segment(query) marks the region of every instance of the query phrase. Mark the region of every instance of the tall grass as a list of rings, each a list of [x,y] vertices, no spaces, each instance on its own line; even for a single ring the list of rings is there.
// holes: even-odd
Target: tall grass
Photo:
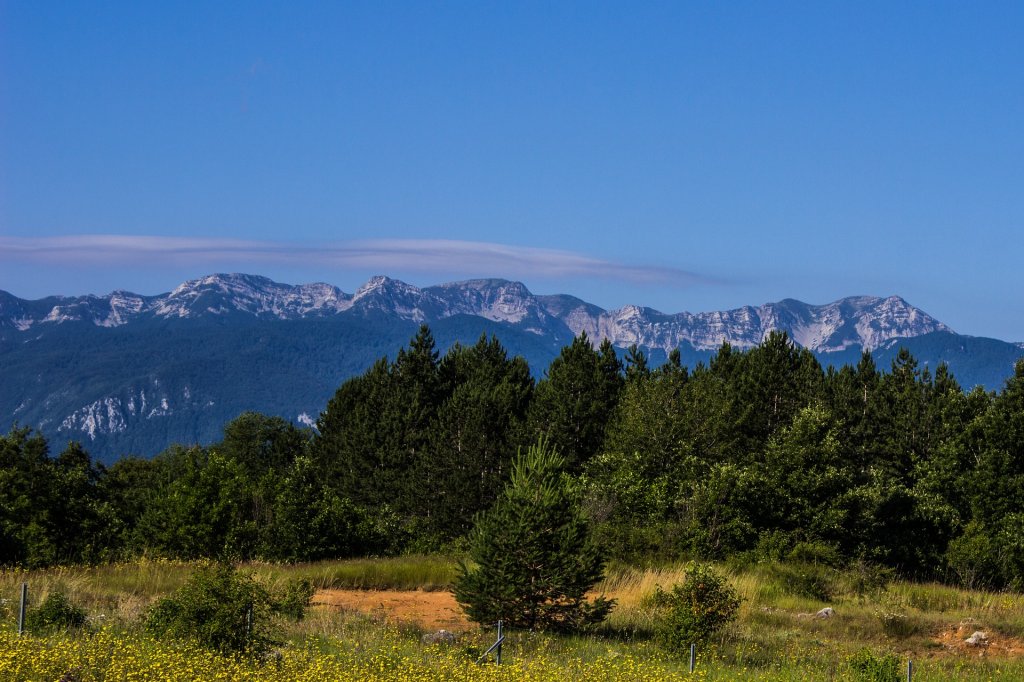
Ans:
[[[273,579],[307,579],[318,589],[401,590],[421,590],[430,591],[447,590],[453,585],[458,571],[458,563],[452,558],[442,556],[411,555],[380,559],[359,559],[290,565],[256,564],[250,565],[257,574]]]
[[[1006,656],[1001,649],[948,651],[937,638],[965,628],[988,631],[996,642],[1024,637],[1024,594],[975,591],[945,585],[896,581],[866,591],[856,571],[792,564],[715,565],[744,599],[738,620],[701,652],[702,679],[753,680],[853,679],[848,661],[861,650],[898,655],[902,666],[912,656],[916,665],[915,680],[1024,679],[1024,660]],[[684,564],[645,568],[612,564],[594,591],[618,600],[610,619],[592,634],[556,636],[511,630],[505,652],[509,659],[572,677],[581,666],[595,669],[608,660],[628,660],[649,679],[668,678],[682,671],[683,662],[667,659],[650,640],[655,616],[650,597],[659,586],[666,589],[686,578]],[[143,560],[106,566],[0,571],[0,632],[13,630],[19,585],[28,581],[32,604],[40,604],[49,592],[59,590],[88,611],[94,631],[104,628],[136,637],[140,618],[154,601],[187,581],[197,564],[179,562]],[[410,556],[290,565],[250,564],[242,566],[273,587],[294,579],[308,579],[317,589],[449,590],[458,572],[458,561],[444,556]],[[393,660],[417,660],[429,671],[431,653],[422,647],[416,626],[396,626],[380,614],[355,614],[320,606],[312,608],[305,620],[288,626],[284,634],[291,646],[354,662],[386,648]],[[473,631],[464,634],[453,654],[457,660],[475,660],[491,640],[491,632]],[[812,615],[826,605],[834,608],[837,615],[826,620]],[[444,665],[456,665],[449,654]],[[477,679],[468,671],[463,679]]]

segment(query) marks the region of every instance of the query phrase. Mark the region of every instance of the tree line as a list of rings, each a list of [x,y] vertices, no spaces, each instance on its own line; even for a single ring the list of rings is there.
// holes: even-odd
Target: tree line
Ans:
[[[461,551],[478,515],[493,506],[508,482],[516,453],[543,438],[559,455],[563,476],[607,556],[638,563],[682,556],[760,560],[793,558],[838,563],[856,559],[892,567],[904,575],[995,587],[1024,586],[1024,360],[999,393],[962,389],[943,364],[931,371],[903,350],[883,372],[866,352],[856,366],[826,367],[782,333],[772,333],[758,346],[742,353],[725,343],[707,363],[685,368],[677,351],[656,368],[635,345],[620,357],[607,340],[596,346],[583,334],[563,349],[537,381],[522,357],[510,357],[495,336],[439,353],[426,326],[391,360],[384,358],[340,386],[313,429],[301,429],[280,418],[247,412],[225,426],[221,442],[206,447],[174,445],[152,459],[126,457],[106,468],[74,442],[54,456],[44,436],[18,425],[0,439],[0,564],[31,566],[114,560],[143,554],[179,558],[220,557],[290,561],[442,550]]]

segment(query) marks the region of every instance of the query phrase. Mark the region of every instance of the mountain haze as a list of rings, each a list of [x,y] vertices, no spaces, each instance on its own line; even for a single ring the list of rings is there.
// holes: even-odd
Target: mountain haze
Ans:
[[[740,350],[758,345],[772,330],[781,330],[817,355],[824,365],[856,362],[863,350],[870,350],[884,369],[901,346],[909,348],[924,366],[947,362],[963,386],[1001,387],[1023,345],[961,335],[899,297],[850,297],[824,305],[811,305],[791,299],[727,311],[669,314],[632,304],[610,312],[569,295],[534,295],[522,283],[496,279],[471,280],[421,288],[378,275],[350,294],[328,284],[285,285],[254,275],[217,274],[186,282],[167,294],[146,296],[118,290],[106,296],[50,297],[30,302],[0,291],[0,365],[4,378],[0,396],[0,419],[38,428],[57,440],[82,440],[98,457],[110,459],[126,452],[151,455],[173,442],[209,442],[217,439],[224,423],[246,410],[255,410],[312,425],[337,386],[382,356],[393,356],[423,322],[430,325],[441,350],[456,342],[472,343],[483,333],[496,334],[511,354],[524,355],[537,376],[573,337],[584,331],[596,343],[607,337],[618,349],[637,344],[657,363],[678,347],[687,365],[708,359],[725,341]]]

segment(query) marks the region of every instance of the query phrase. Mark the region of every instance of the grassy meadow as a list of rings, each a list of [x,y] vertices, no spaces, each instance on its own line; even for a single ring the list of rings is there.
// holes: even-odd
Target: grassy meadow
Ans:
[[[303,621],[279,623],[280,646],[261,660],[217,655],[187,643],[155,641],[139,625],[149,606],[187,581],[195,564],[144,560],[125,564],[0,572],[0,680],[424,680],[768,680],[893,679],[866,674],[856,661],[888,661],[905,680],[907,659],[914,660],[914,680],[1024,680],[1024,594],[971,591],[935,584],[885,582],[867,568],[838,571],[810,564],[755,564],[744,567],[718,566],[744,599],[738,619],[699,652],[696,673],[688,673],[688,661],[670,658],[650,641],[653,624],[651,597],[658,585],[667,588],[684,577],[683,565],[641,568],[613,564],[597,590],[619,600],[609,619],[594,632],[569,637],[511,630],[504,645],[504,666],[474,663],[493,640],[493,632],[469,627],[454,645],[422,644],[418,625],[396,621],[383,612],[360,613],[313,605]],[[270,587],[297,578],[309,579],[317,589],[446,590],[457,573],[457,562],[446,557],[415,556],[291,565],[248,564],[244,566]],[[22,581],[29,584],[31,604],[38,604],[52,591],[61,591],[90,615],[87,631],[44,636],[16,635],[17,601]],[[978,629],[988,634],[988,647],[967,647],[962,641]],[[835,617],[824,619],[812,615],[827,605],[835,609]]]

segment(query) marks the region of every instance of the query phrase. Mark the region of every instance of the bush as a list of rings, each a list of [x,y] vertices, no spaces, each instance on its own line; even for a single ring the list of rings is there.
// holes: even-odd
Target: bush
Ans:
[[[771,567],[771,574],[784,591],[791,595],[813,599],[818,601],[827,602],[832,599],[834,592],[833,584],[837,572],[819,564],[795,563],[777,564]]]
[[[657,610],[655,618],[655,639],[670,652],[681,654],[688,651],[690,644],[705,642],[716,632],[736,618],[741,599],[724,577],[716,573],[710,566],[692,563],[688,566],[683,584],[674,584],[670,592],[664,592],[659,586],[654,596],[654,603]]]
[[[865,648],[859,651],[850,658],[850,666],[856,679],[868,682],[900,682],[900,659],[894,654],[877,655]]]
[[[463,563],[454,590],[455,597],[471,620],[486,626],[502,619],[507,626],[541,630],[571,631],[602,622],[615,602],[601,597],[588,602],[586,594],[602,576],[604,560],[591,536],[590,528],[560,475],[566,462],[542,440],[514,461],[510,482],[494,506],[478,518],[470,538],[470,557],[478,566],[473,570]]]
[[[281,609],[271,598],[267,590],[254,579],[252,575],[239,572],[229,565],[219,564],[198,569],[184,586],[171,596],[161,600],[151,609],[146,620],[146,629],[155,636],[197,640],[203,646],[225,653],[263,653],[275,642],[271,636],[271,613]]]
[[[888,636],[903,639],[910,637],[917,633],[919,629],[917,620],[909,617],[904,613],[899,611],[880,611],[875,614],[881,624],[883,632]]]
[[[60,630],[77,629],[84,627],[86,623],[86,615],[83,609],[73,604],[62,592],[52,592],[38,608],[31,609],[26,612],[25,626],[28,631],[34,634],[49,634]]]
[[[789,552],[786,558],[790,561],[801,563],[836,567],[842,564],[842,558],[837,549],[824,543],[816,542],[797,542]]]
[[[305,614],[305,609],[310,603],[315,590],[308,579],[289,580],[279,597],[275,601],[274,607],[275,611],[296,621],[301,621]]]
[[[1001,571],[997,561],[998,551],[991,533],[980,522],[972,521],[965,528],[963,533],[950,542],[945,557],[948,567],[964,586],[970,589],[983,589],[1002,584]]]
[[[850,590],[860,598],[871,595],[877,595],[884,591],[895,575],[894,569],[873,563],[861,558],[854,562],[846,574],[848,579]]]
[[[794,543],[791,534],[778,530],[761,532],[757,544],[752,553],[758,562],[780,562],[792,550]]]

